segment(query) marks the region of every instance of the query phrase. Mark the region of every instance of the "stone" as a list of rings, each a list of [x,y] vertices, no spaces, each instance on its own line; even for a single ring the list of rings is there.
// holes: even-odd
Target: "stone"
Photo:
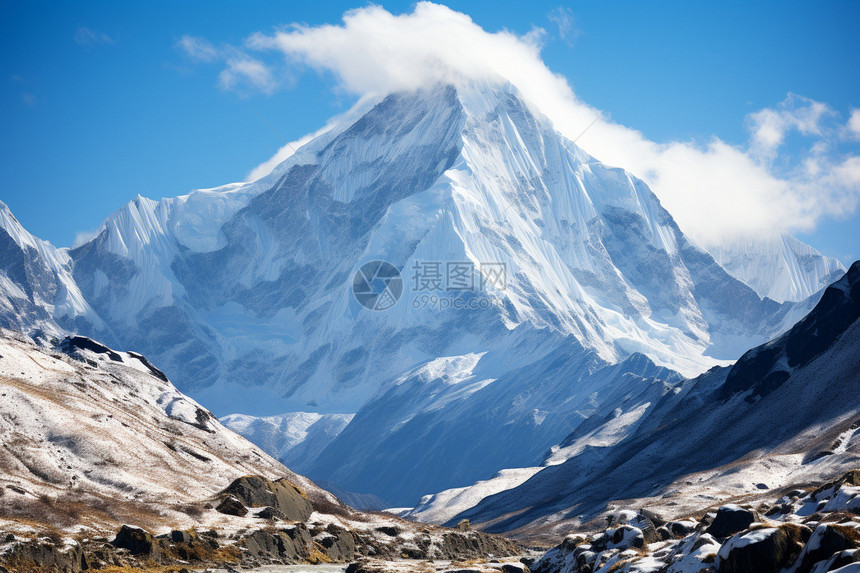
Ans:
[[[792,565],[798,557],[810,533],[808,528],[788,524],[775,528],[764,528],[735,535],[725,542],[719,550],[715,565],[716,573],[776,573]]]
[[[232,495],[227,495],[216,508],[217,511],[223,514],[243,517],[247,515],[248,511],[241,501]]]
[[[279,510],[271,506],[267,506],[257,513],[256,516],[263,519],[268,519],[274,521],[282,520],[286,519],[286,515]]]
[[[274,481],[269,480],[261,476],[253,475],[238,478],[227,487],[222,493],[232,495],[247,507],[264,507],[268,506],[278,510],[289,520],[304,522],[308,519],[313,511],[313,507],[304,492],[285,478]]]
[[[758,516],[754,511],[734,505],[726,505],[719,508],[713,522],[706,530],[708,534],[721,539],[729,537],[748,528],[753,523],[758,521]]]
[[[174,530],[170,532],[170,538],[171,542],[176,543],[191,544],[195,540],[195,536],[194,532],[190,531],[178,530]]]
[[[150,557],[157,560],[161,553],[158,541],[148,532],[140,528],[123,525],[115,538],[111,543],[114,547],[126,549],[133,555],[140,555]]]
[[[35,571],[58,571],[62,573],[79,573],[89,568],[81,547],[78,545],[64,551],[51,544],[45,543],[17,543],[6,559],[6,564],[10,566],[13,572]]]
[[[356,548],[355,539],[351,532],[343,529],[333,533],[328,533],[323,537],[316,540],[321,547],[328,558],[335,562],[342,562],[349,561],[355,558],[356,554]]]
[[[471,527],[470,525],[470,521],[467,519],[463,519],[458,523],[457,528],[460,531],[467,532],[465,531],[470,531]]]
[[[847,550],[860,548],[860,532],[853,527],[834,524],[821,524],[813,532],[801,555],[801,563],[797,570],[800,573],[808,573],[816,563],[828,559],[835,554]]]

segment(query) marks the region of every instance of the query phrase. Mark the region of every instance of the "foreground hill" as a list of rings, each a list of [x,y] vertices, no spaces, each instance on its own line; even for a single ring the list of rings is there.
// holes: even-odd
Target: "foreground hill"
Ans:
[[[18,334],[0,330],[0,571],[78,571],[118,565],[148,565],[188,562],[203,564],[248,564],[314,561],[348,561],[367,554],[383,558],[469,559],[510,554],[518,549],[511,542],[478,532],[419,527],[391,516],[364,514],[351,509],[304,477],[293,473],[251,443],[221,425],[211,413],[176,390],[164,374],[138,353],[116,351],[85,337],[69,337],[52,348],[40,347]]]

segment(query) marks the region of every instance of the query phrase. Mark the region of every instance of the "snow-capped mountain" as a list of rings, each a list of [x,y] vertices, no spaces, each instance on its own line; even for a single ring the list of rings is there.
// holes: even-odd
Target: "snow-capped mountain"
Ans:
[[[40,333],[55,336],[67,331],[92,331],[106,328],[104,324],[86,301],[72,276],[70,258],[66,250],[61,250],[27,232],[4,203],[0,201],[0,285],[0,327],[8,328],[30,334]]]
[[[332,441],[349,423],[354,415],[348,414],[324,414],[304,412],[295,412],[287,414],[265,417],[258,417],[242,414],[231,414],[220,419],[222,424],[256,444],[262,449],[289,467],[300,465],[307,459],[312,459]]]
[[[626,432],[622,439],[608,444],[594,443],[560,457],[558,449],[533,473],[505,488],[501,477],[463,491],[442,492],[436,499],[428,498],[417,513],[492,524],[489,530],[508,531],[526,527],[529,531],[559,532],[596,516],[614,500],[646,499],[641,501],[672,516],[728,498],[838,474],[860,463],[860,351],[860,261],[855,262],[844,277],[827,288],[817,306],[787,333],[744,354],[732,367],[719,367],[679,385],[645,407],[632,431]],[[562,443],[562,449],[582,439],[581,432]],[[470,509],[451,515],[451,511],[470,503]]]
[[[322,450],[303,455],[297,468],[325,481],[337,475],[363,492],[412,504],[423,493],[470,484],[508,466],[538,464],[546,450],[614,398],[607,386],[621,380],[661,388],[680,374],[695,375],[787,329],[816,301],[782,304],[760,297],[685,236],[645,183],[625,171],[604,165],[562,136],[505,81],[436,86],[366,102],[310,139],[264,179],[157,201],[139,197],[108,218],[93,241],[69,252],[74,283],[113,336],[112,345],[143,351],[183,389],[220,415],[239,412],[259,416],[296,412],[355,415],[345,430]],[[393,275],[378,276],[379,264],[371,265],[371,279],[356,272],[371,261],[385,261],[400,272],[399,298],[369,299],[357,291],[388,285]],[[432,456],[415,456],[408,447],[434,439],[418,421],[442,430]],[[388,477],[407,472],[427,477],[422,486],[400,483],[391,491]],[[444,472],[435,467],[444,459],[459,459],[466,469]],[[463,435],[471,435],[481,447],[463,455]],[[370,416],[395,401],[397,415]],[[504,443],[513,436],[524,436],[515,452]],[[337,457],[346,454],[351,471],[345,476]],[[361,305],[370,301],[390,308],[372,311]]]
[[[787,234],[772,236],[743,237],[726,240],[714,246],[709,246],[708,250],[726,271],[752,288],[762,297],[767,297],[779,302],[804,300],[836,280],[845,272],[845,268],[837,259],[825,256],[812,247]]]

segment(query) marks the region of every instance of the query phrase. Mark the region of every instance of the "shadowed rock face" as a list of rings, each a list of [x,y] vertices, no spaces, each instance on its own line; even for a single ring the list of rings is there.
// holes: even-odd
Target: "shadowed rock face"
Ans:
[[[511,531],[555,514],[569,520],[581,514],[591,518],[605,508],[606,500],[655,496],[682,476],[735,464],[746,468],[748,453],[757,452],[755,458],[788,454],[807,454],[821,449],[820,440],[837,440],[840,433],[857,428],[852,424],[860,413],[860,355],[857,351],[860,329],[860,262],[856,262],[844,277],[827,289],[818,305],[788,333],[748,352],[734,367],[716,368],[679,386],[677,393],[668,394],[648,408],[636,430],[612,447],[584,451],[561,464],[543,469],[521,485],[489,497],[447,522],[467,517],[474,523],[493,522],[487,529],[496,532]],[[731,468],[712,476],[722,487],[729,487]],[[800,456],[792,471],[806,472]],[[768,377],[775,373],[782,373],[780,378]]]
[[[783,336],[772,342],[752,350],[743,355],[732,368],[719,395],[724,400],[741,392],[752,391],[746,400],[752,402],[771,393],[789,378],[792,369],[806,365],[833,345],[834,341],[860,317],[860,261],[853,264],[843,278],[827,288],[815,308]]]
[[[286,479],[272,481],[260,476],[246,476],[237,479],[221,493],[233,496],[243,504],[250,507],[271,507],[281,512],[288,520],[305,522],[313,511],[312,505],[303,491]]]

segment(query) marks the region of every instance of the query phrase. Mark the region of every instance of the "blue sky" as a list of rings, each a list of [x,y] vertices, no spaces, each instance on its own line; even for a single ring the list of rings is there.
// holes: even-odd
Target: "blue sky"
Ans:
[[[204,39],[218,50],[238,46],[255,31],[271,34],[276,26],[299,22],[314,26],[340,23],[345,10],[366,6],[360,2],[293,3],[256,2],[54,3],[0,1],[0,27],[5,41],[0,57],[0,154],[4,186],[0,197],[31,232],[60,246],[70,246],[78,232],[93,231],[107,215],[138,194],[157,199],[242,179],[257,165],[269,158],[284,143],[257,115],[261,115],[290,141],[321,127],[330,116],[347,109],[357,99],[332,72],[292,64],[278,89],[268,92],[223,89],[218,80],[220,67],[196,61],[177,45],[186,36]],[[704,146],[715,137],[732,146],[749,145],[749,114],[776,107],[791,93],[826,104],[832,126],[845,124],[860,101],[860,2],[572,2],[446,2],[490,33],[506,29],[521,37],[542,27],[541,56],[548,69],[566,77],[579,100],[605,112],[611,121],[640,131],[648,140],[659,143],[675,141]],[[860,257],[860,219],[855,212],[839,217],[830,212],[816,217],[817,225],[800,237],[846,263]],[[800,162],[810,147],[809,136],[788,131],[776,162]],[[831,153],[840,157],[858,152],[857,140],[842,136]],[[379,2],[391,13],[412,12],[412,2]]]

